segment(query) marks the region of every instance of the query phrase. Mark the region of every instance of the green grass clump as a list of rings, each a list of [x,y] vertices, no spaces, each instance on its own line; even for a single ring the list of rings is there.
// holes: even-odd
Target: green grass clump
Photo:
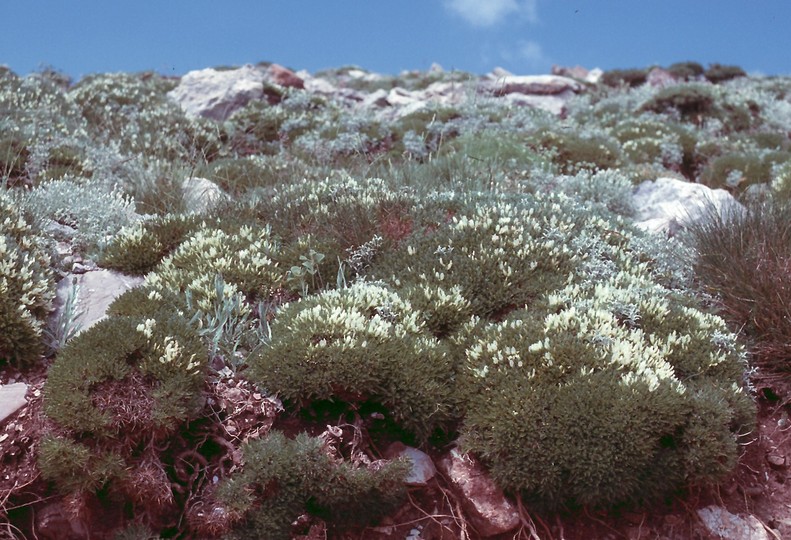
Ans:
[[[272,341],[250,360],[252,378],[263,386],[300,407],[322,400],[339,400],[350,404],[376,403],[384,405],[398,424],[423,440],[437,429],[446,429],[455,418],[457,398],[453,388],[455,369],[453,360],[439,341],[428,332],[422,314],[398,294],[384,286],[361,282],[344,289],[327,291],[287,305],[277,315],[271,327]]]
[[[462,388],[469,392],[468,412],[461,432],[464,446],[484,459],[496,481],[507,490],[524,493],[533,501],[551,507],[564,504],[607,506],[632,501],[651,501],[688,484],[717,482],[730,473],[738,457],[737,435],[751,428],[753,403],[738,384],[745,367],[741,354],[722,320],[689,306],[642,276],[621,272],[605,282],[572,285],[550,296],[548,313],[520,310],[502,322],[488,325],[467,350]]]
[[[18,365],[28,365],[39,359],[44,350],[42,335],[54,296],[54,282],[46,240],[34,231],[32,224],[24,218],[20,211],[18,202],[6,191],[2,190],[0,194],[0,287],[0,358]]]
[[[791,259],[791,205],[786,197],[779,196],[761,201],[749,201],[744,211],[733,210],[724,214],[711,208],[705,219],[698,221],[690,230],[690,239],[697,251],[694,266],[702,287],[717,299],[721,314],[736,328],[740,328],[750,340],[758,364],[769,368],[771,372],[788,372],[791,365],[791,315],[789,309],[791,281],[788,270]]]
[[[332,531],[341,532],[345,529],[370,525],[397,508],[406,496],[403,479],[409,467],[404,462],[376,463],[367,466],[355,467],[345,462],[338,462],[330,456],[321,439],[301,434],[292,440],[275,430],[264,438],[247,443],[244,448],[244,469],[219,485],[216,496],[224,511],[220,514],[226,518],[226,523],[206,523],[208,527],[217,528],[241,522],[237,529],[228,535],[228,539],[260,538],[287,539],[292,537],[292,524],[296,518],[305,513],[328,519]]]

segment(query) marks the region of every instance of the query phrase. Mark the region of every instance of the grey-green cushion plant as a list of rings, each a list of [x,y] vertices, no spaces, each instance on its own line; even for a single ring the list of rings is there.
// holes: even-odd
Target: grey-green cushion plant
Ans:
[[[237,528],[228,535],[228,539],[266,538],[274,540],[292,538],[292,523],[305,512],[328,519],[331,530],[339,533],[348,528],[370,525],[394,510],[403,502],[405,495],[403,480],[409,466],[404,462],[375,462],[369,465],[355,466],[331,457],[322,439],[301,434],[294,439],[288,439],[281,432],[273,431],[264,438],[252,441],[244,446],[244,469],[219,484],[215,497],[222,511],[209,513],[200,524],[201,528],[217,531],[235,524]],[[219,519],[212,523],[212,515]]]

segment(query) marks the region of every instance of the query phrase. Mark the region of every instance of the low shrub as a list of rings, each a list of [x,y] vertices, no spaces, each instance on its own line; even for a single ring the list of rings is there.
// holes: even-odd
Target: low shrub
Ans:
[[[718,84],[733,79],[747,76],[746,72],[741,67],[730,65],[723,65],[714,63],[716,64],[711,64],[704,74],[706,79],[711,83]]]
[[[428,332],[423,314],[398,294],[381,285],[359,282],[346,289],[326,291],[287,305],[279,311],[271,327],[272,341],[250,360],[252,378],[266,388],[300,408],[320,400],[339,400],[350,404],[375,403],[384,405],[398,425],[426,440],[436,429],[447,429],[456,418],[458,401],[453,386],[455,371],[454,361],[439,341]],[[425,316],[434,327],[441,313],[442,299],[436,299],[434,312]],[[464,307],[462,301],[450,300],[452,306]],[[427,294],[426,304],[434,300]]]
[[[666,70],[679,79],[686,81],[697,79],[704,75],[704,69],[702,65],[696,62],[689,61],[685,62],[681,62],[672,64]]]
[[[751,185],[760,184],[769,184],[773,178],[773,169],[777,165],[791,160],[791,152],[785,151],[752,151],[754,152],[730,153],[719,156],[711,160],[703,170],[700,176],[700,182],[710,187],[728,189],[733,191],[742,192]]]
[[[18,201],[5,190],[0,190],[0,285],[0,358],[19,365],[28,365],[39,359],[44,349],[42,335],[54,296],[54,277],[50,265],[47,240],[36,232],[31,222],[25,219],[20,211]]]
[[[630,87],[636,87],[642,85],[646,82],[650,69],[645,68],[641,69],[621,69],[609,70],[603,73],[600,82],[606,86],[615,87],[619,87],[623,86]]]
[[[44,411],[60,428],[41,442],[38,460],[43,476],[76,502],[72,510],[78,518],[86,509],[87,502],[100,495],[134,507],[138,513],[151,519],[173,512],[175,498],[166,453],[174,434],[188,422],[196,418],[205,404],[203,393],[206,352],[200,339],[184,318],[173,311],[162,309],[143,316],[113,316],[101,321],[66,344],[50,369],[44,389]]]
[[[691,83],[687,84],[672,86],[659,91],[641,107],[641,111],[648,111],[660,114],[675,110],[683,120],[700,125],[704,116],[711,114],[715,109],[716,96],[708,86],[698,83]]]
[[[509,491],[521,492],[539,504],[551,507],[567,504],[606,506],[627,502],[654,500],[687,485],[721,481],[733,468],[739,455],[737,437],[750,429],[755,411],[750,397],[739,387],[746,363],[722,320],[704,313],[641,276],[622,272],[603,282],[574,284],[550,296],[547,311],[526,310],[513,313],[507,320],[487,325],[468,349],[460,388],[470,397],[462,433],[463,446],[483,458],[497,483]]]
[[[582,170],[595,171],[618,167],[620,160],[620,152],[616,141],[604,135],[592,135],[584,136],[571,131],[558,131],[548,128],[544,128],[531,135],[528,144],[535,149],[542,149],[548,152],[553,162],[557,164],[561,172],[565,174],[574,174]]]
[[[61,179],[43,182],[24,195],[23,202],[25,209],[37,218],[41,227],[45,227],[50,220],[75,229],[72,244],[74,251],[93,256],[102,252],[110,239],[125,227],[135,222],[139,217],[135,214],[133,201],[116,187],[108,187],[106,182],[68,176]]]
[[[329,456],[322,439],[301,434],[291,441],[278,431],[273,431],[264,438],[249,442],[244,447],[244,469],[219,484],[216,497],[222,511],[214,514],[225,518],[223,523],[204,522],[199,525],[210,530],[222,529],[238,523],[238,527],[227,535],[228,539],[256,538],[287,539],[292,537],[292,523],[301,515],[307,513],[328,519],[332,531],[341,532],[345,529],[370,525],[397,508],[406,496],[403,479],[409,469],[405,462],[376,463],[366,466],[355,467],[345,462],[339,462]]]
[[[193,215],[172,214],[138,222],[121,230],[111,241],[101,255],[100,264],[104,267],[130,274],[144,275],[150,272],[166,257],[199,228],[200,224],[197,217]]]

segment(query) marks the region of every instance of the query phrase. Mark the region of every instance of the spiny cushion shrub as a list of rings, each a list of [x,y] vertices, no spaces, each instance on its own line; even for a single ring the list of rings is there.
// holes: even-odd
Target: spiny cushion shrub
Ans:
[[[128,154],[140,154],[154,158],[196,160],[210,160],[219,154],[223,136],[216,124],[201,118],[188,118],[179,106],[167,99],[164,88],[154,79],[119,73],[92,75],[84,78],[69,90],[69,94],[80,107],[92,133],[101,140],[120,142],[122,151]]]
[[[230,540],[252,538],[287,539],[292,537],[292,524],[298,517],[306,512],[329,520],[329,526],[337,533],[345,529],[370,525],[397,508],[405,498],[403,479],[409,469],[405,462],[373,463],[367,466],[356,467],[346,462],[338,462],[330,456],[321,439],[301,434],[292,440],[275,430],[264,438],[249,442],[244,447],[244,469],[219,484],[215,497],[223,511],[214,513],[225,523],[203,523],[203,527],[215,530],[238,524],[226,537]]]
[[[70,341],[62,350],[51,368],[44,390],[44,410],[63,430],[41,442],[39,465],[45,478],[54,482],[62,492],[88,495],[106,487],[112,492],[148,506],[170,503],[173,496],[157,448],[185,423],[196,416],[203,406],[202,392],[207,354],[200,339],[184,318],[170,310],[162,309],[144,316],[114,316],[103,320]]]
[[[616,141],[603,134],[595,134],[583,135],[569,130],[561,131],[550,128],[543,128],[530,135],[529,143],[533,148],[547,151],[552,160],[557,164],[561,172],[567,174],[574,174],[582,170],[600,170],[618,167],[620,160],[620,152]]]
[[[600,82],[606,86],[617,87],[621,86],[634,87],[639,86],[645,83],[650,70],[645,68],[634,68],[632,69],[621,69],[609,70],[603,73]]]
[[[131,274],[144,275],[153,270],[163,259],[174,251],[187,237],[198,229],[200,224],[196,215],[170,214],[165,216],[157,216],[151,219],[137,221],[134,225],[126,227],[117,234],[102,253],[100,259],[100,264],[104,267]]]
[[[596,217],[593,209],[563,195],[539,193],[533,196],[487,196],[480,194],[464,196],[449,194],[426,201],[423,205],[444,208],[444,222],[428,224],[424,230],[418,230],[395,249],[382,254],[373,264],[370,274],[378,278],[389,280],[400,286],[410,284],[439,286],[449,290],[458,286],[461,295],[469,301],[473,313],[484,318],[500,317],[509,311],[541,299],[543,295],[563,285],[575,268],[581,254],[573,251],[573,240],[601,235],[607,230],[620,230],[616,222]]]
[[[226,232],[221,228],[206,225],[195,232],[184,241],[147,276],[146,284],[151,288],[170,291],[189,292],[199,307],[209,309],[215,294],[215,277],[218,273],[229,286],[245,294],[249,299],[265,300],[279,287],[284,277],[284,271],[280,269],[275,256],[280,252],[280,244],[271,234],[269,228],[264,227],[257,230],[246,225],[233,232]]]
[[[739,66],[715,64],[710,65],[708,69],[705,72],[705,77],[708,81],[716,84],[737,78],[746,77],[746,72]]]
[[[17,201],[5,190],[0,190],[0,359],[23,365],[36,361],[43,351],[42,334],[54,295],[54,282],[45,238],[37,233],[30,222],[24,219]]]
[[[711,160],[700,176],[700,182],[714,188],[723,188],[741,192],[748,187],[755,184],[767,184],[773,180],[773,170],[775,166],[791,160],[791,152],[785,151],[750,151],[752,152],[730,153],[719,156]]]
[[[359,282],[345,289],[326,291],[287,305],[278,312],[271,328],[272,341],[250,360],[252,378],[266,388],[300,407],[305,407],[317,400],[337,400],[354,404],[372,402],[384,405],[398,424],[423,440],[437,429],[446,429],[457,413],[458,398],[453,389],[455,370],[454,360],[442,344],[428,332],[422,313],[394,291],[382,285]]]
[[[744,358],[721,318],[700,312],[688,298],[680,298],[636,272],[621,272],[602,282],[574,284],[550,296],[547,311],[526,310],[514,313],[506,320],[486,326],[468,348],[460,388],[469,398],[462,434],[463,446],[483,458],[496,481],[508,491],[524,493],[538,503],[553,507],[567,503],[600,506],[656,499],[686,485],[721,481],[733,469],[739,454],[737,436],[750,430],[754,411],[752,401],[739,385],[745,368]]]
[[[613,136],[620,142],[623,155],[629,162],[637,164],[655,164],[673,170],[680,170],[684,157],[684,150],[681,139],[682,135],[679,128],[668,123],[666,119],[657,118],[639,118],[627,119],[617,124],[612,131]]]

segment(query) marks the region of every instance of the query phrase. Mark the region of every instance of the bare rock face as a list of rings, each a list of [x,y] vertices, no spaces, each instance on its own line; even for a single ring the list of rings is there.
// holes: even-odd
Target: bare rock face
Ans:
[[[74,283],[77,287],[76,308],[77,314],[75,324],[80,326],[80,332],[84,332],[100,320],[106,317],[107,308],[116,298],[128,290],[138,286],[144,281],[144,277],[126,275],[112,270],[102,269],[78,274],[69,274],[58,283],[56,296],[55,309],[51,320],[58,320],[63,312],[65,303]]]
[[[544,96],[561,94],[568,96],[584,90],[584,86],[580,83],[571,78],[554,75],[527,75],[523,76],[506,76],[497,78],[490,82],[490,87],[493,95],[500,96],[515,93]]]
[[[28,388],[27,384],[21,382],[13,384],[0,385],[0,423],[26,405],[27,402],[25,398]]]
[[[505,497],[501,489],[496,486],[480,463],[471,456],[464,454],[454,449],[437,463],[439,470],[447,477],[469,516],[472,523],[482,537],[488,537],[508,532],[519,526],[520,518],[517,509]]]
[[[267,69],[266,74],[270,81],[282,87],[304,89],[304,80],[294,72],[278,64],[271,64]]]
[[[634,203],[636,210],[635,221],[637,226],[652,232],[672,233],[673,229],[699,219],[713,207],[717,212],[739,212],[745,208],[724,189],[712,189],[706,186],[672,178],[659,178],[655,181],[648,180],[639,185],[634,194]]]
[[[225,120],[235,111],[243,107],[252,100],[264,98],[264,84],[267,79],[266,75],[262,70],[251,65],[246,65],[241,68],[223,71],[219,71],[212,68],[189,72],[182,77],[178,86],[168,93],[168,97],[177,103],[190,115],[206,117],[221,121]]]
[[[650,85],[656,87],[663,87],[675,84],[678,82],[677,78],[670,72],[661,68],[655,67],[647,74],[646,82]]]
[[[716,506],[707,506],[697,511],[704,529],[715,538],[723,540],[769,540],[769,535],[761,523],[755,516],[749,515],[745,517],[732,514],[723,508]]]
[[[582,80],[586,80],[589,74],[589,70],[579,65],[570,67],[564,66],[553,65],[551,69],[551,74],[554,75],[572,78]]]

